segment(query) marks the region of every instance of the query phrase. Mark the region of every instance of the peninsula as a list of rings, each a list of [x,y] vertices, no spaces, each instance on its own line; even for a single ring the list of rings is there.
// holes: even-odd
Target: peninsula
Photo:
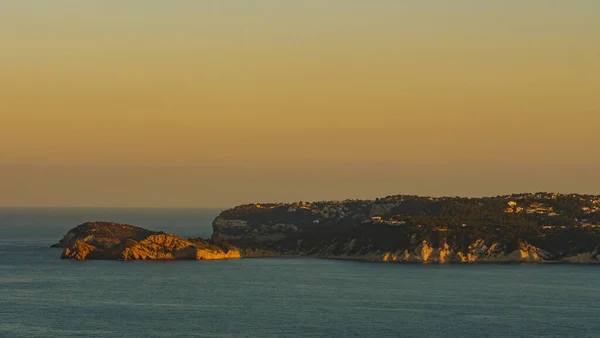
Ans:
[[[213,222],[213,234],[211,239],[187,239],[134,227],[109,223],[87,223],[72,230],[57,244],[64,249],[63,258],[86,259],[222,259],[246,257],[310,257],[364,260],[386,262],[429,263],[598,263],[600,242],[600,196],[572,194],[528,193],[483,198],[429,197],[398,195],[371,200],[253,204],[242,205],[222,212]]]

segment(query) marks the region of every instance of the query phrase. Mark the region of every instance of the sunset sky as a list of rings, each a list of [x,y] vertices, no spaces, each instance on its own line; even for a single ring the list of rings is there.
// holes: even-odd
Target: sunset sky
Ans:
[[[475,196],[542,191],[600,193],[600,0],[397,1],[302,0],[170,1],[148,0],[6,0],[0,2],[0,206],[106,206],[225,207],[251,202],[372,198],[395,194],[456,195]]]

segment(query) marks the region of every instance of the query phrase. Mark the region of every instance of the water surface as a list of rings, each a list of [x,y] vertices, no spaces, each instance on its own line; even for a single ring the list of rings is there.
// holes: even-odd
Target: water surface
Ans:
[[[600,269],[596,266],[558,265],[408,265],[310,259],[247,259],[228,261],[136,262],[59,260],[60,250],[48,248],[71,228],[84,221],[105,220],[134,224],[183,236],[209,236],[217,210],[119,209],[0,209],[0,337],[169,337],[455,337],[459,336],[492,337],[593,337],[598,335],[600,324],[597,316],[600,311]]]

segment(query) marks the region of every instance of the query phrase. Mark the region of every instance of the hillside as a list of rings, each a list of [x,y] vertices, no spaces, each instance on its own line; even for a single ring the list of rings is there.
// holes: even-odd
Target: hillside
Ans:
[[[222,212],[213,222],[213,242],[226,242],[241,248],[243,256],[272,256],[291,255],[407,262],[561,262],[595,263],[600,242],[600,196],[569,194],[536,193],[480,198],[443,197],[429,197],[398,195],[372,200],[356,200],[242,205]]]

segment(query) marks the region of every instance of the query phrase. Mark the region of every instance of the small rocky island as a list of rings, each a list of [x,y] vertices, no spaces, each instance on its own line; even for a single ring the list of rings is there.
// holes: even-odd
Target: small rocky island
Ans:
[[[485,198],[429,197],[399,195],[373,200],[356,200],[242,205],[222,212],[213,222],[213,234],[211,239],[185,239],[172,235],[114,223],[85,223],[71,230],[56,246],[64,248],[62,258],[81,259],[121,259],[125,260],[148,259],[221,259],[263,257],[307,257],[414,263],[581,263],[588,264],[600,262],[600,196],[568,194],[537,193],[533,194],[517,194]]]
[[[217,245],[200,238],[186,239],[166,233],[152,231],[130,225],[106,222],[89,222],[80,225],[69,231],[54,247],[64,248],[60,258],[80,260],[96,259],[113,260],[209,260],[240,258],[240,252],[235,248],[225,245]]]

